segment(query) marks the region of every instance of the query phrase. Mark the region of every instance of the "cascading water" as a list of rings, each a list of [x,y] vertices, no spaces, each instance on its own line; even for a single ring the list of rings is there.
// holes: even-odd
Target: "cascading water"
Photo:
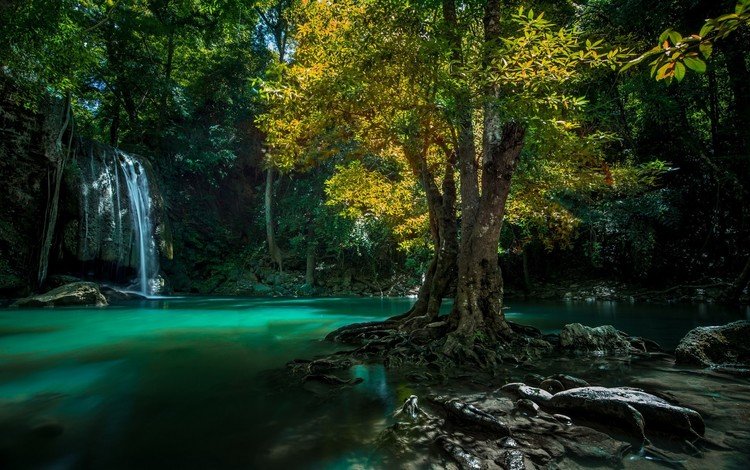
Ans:
[[[130,288],[145,296],[158,293],[158,277],[159,271],[157,247],[154,235],[151,190],[148,174],[143,162],[135,156],[111,147],[90,144],[82,147],[89,149],[85,157],[79,154],[79,167],[81,171],[81,205],[79,257],[84,262],[105,264],[114,267],[115,273],[105,277],[118,278],[117,273],[124,269],[136,269],[137,276]]]
[[[126,181],[131,211],[131,216],[137,242],[139,257],[138,279],[141,295],[153,295],[155,286],[151,283],[158,271],[156,264],[156,248],[151,221],[151,199],[149,193],[149,182],[143,165],[130,155],[119,151],[119,163]]]

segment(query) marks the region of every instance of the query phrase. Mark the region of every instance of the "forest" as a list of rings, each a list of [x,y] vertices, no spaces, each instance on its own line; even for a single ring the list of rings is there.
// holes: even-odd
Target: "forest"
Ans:
[[[747,468],[750,460],[750,0],[0,0],[0,175],[6,189],[0,196],[0,467],[6,468],[207,468],[697,468]]]

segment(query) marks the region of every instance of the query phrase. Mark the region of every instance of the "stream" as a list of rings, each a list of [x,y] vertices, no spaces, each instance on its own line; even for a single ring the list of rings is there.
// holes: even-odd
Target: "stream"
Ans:
[[[330,394],[298,387],[282,369],[287,361],[333,352],[340,347],[321,341],[327,332],[346,324],[381,319],[406,311],[414,299],[396,298],[255,299],[188,297],[125,303],[104,308],[0,309],[0,468],[375,468],[395,465],[377,444],[378,434],[393,422],[392,414],[410,394],[423,395],[429,391],[379,366],[355,366],[349,373],[365,382]],[[750,380],[673,367],[663,360],[653,363],[622,359],[560,358],[536,366],[534,372],[560,372],[576,375],[597,384],[665,388],[687,406],[693,406],[704,415],[709,435],[720,435],[723,442],[746,452],[712,451],[700,458],[687,457],[683,464],[689,468],[746,468],[750,467]],[[630,334],[650,338],[671,350],[691,328],[750,318],[750,310],[728,310],[714,305],[662,306],[644,304],[539,302],[511,300],[506,315],[512,320],[553,333],[567,323],[578,322],[591,326],[610,324]],[[623,461],[628,468],[663,467],[633,454]],[[506,374],[520,379],[530,370],[511,367]],[[470,393],[474,384],[461,384]],[[409,460],[397,464],[420,466]]]

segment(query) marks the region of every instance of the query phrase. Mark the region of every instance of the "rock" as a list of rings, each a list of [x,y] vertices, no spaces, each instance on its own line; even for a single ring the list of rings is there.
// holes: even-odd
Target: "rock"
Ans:
[[[518,399],[515,404],[516,409],[530,416],[536,416],[539,411],[539,406],[535,403],[528,399]]]
[[[682,364],[698,365],[706,367],[718,367],[745,366],[750,364],[750,321],[742,320],[721,326],[699,327],[692,330],[681,340],[675,352],[676,362]]]
[[[538,387],[545,379],[544,377],[538,374],[526,374],[528,375],[524,376],[523,382],[526,384],[536,387]]]
[[[561,348],[578,352],[594,352],[599,353],[626,352],[631,348],[629,343],[612,325],[607,325],[596,327],[588,327],[578,323],[572,323],[564,326],[560,333],[559,338]]]
[[[537,388],[528,386],[522,383],[510,383],[502,387],[501,390],[514,395],[519,398],[529,399],[538,404],[544,404],[552,398],[552,394],[544,390]]]
[[[442,434],[436,441],[436,443],[441,450],[456,462],[461,470],[479,470],[487,468],[487,467],[480,459],[468,452],[459,445],[451,440],[446,436]]]
[[[573,388],[588,387],[590,384],[585,380],[568,375],[562,374],[556,374],[558,375],[551,376],[547,379],[553,379],[557,381],[562,384],[565,390]]]
[[[561,382],[555,379],[546,379],[540,383],[539,388],[553,394],[565,390],[566,388]]]
[[[108,304],[98,285],[94,283],[86,282],[77,282],[61,286],[43,294],[18,300],[12,305],[15,307],[38,307],[61,306],[84,306],[88,305],[105,306]]]
[[[418,398],[416,395],[412,395],[406,399],[404,404],[401,409],[396,412],[395,416],[404,415],[409,417],[412,419],[416,419],[422,415],[427,416],[426,412],[421,409],[418,404]]]
[[[456,399],[446,399],[442,397],[430,397],[430,401],[439,405],[443,408],[450,419],[480,428],[485,431],[505,436],[510,435],[510,430],[507,424],[504,423],[490,414],[470,404],[462,402]]]
[[[505,437],[498,441],[498,445],[501,447],[506,448],[518,448],[521,446],[520,445],[516,440],[511,437]]]
[[[644,430],[658,430],[666,433],[694,437],[705,433],[705,425],[700,414],[691,409],[674,405],[660,398],[637,389],[625,388],[583,387],[557,393],[543,406],[556,410],[583,415],[592,419],[609,423],[617,422],[621,428],[641,438],[645,438]]]
[[[566,426],[571,426],[573,423],[571,418],[565,415],[561,414],[554,414],[553,417],[556,420],[560,423]]]
[[[510,449],[502,452],[500,458],[495,460],[500,466],[507,470],[525,470],[526,468],[525,460],[523,452],[517,449]]]
[[[115,289],[111,287],[105,286],[101,286],[100,290],[107,300],[108,302],[119,301],[144,300],[148,298],[140,294],[133,292],[126,292]]]

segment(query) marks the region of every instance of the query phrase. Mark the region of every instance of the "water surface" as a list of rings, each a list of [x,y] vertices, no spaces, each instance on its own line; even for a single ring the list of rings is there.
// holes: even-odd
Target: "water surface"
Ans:
[[[345,324],[385,318],[407,310],[412,299],[287,299],[187,298],[153,301],[99,308],[0,310],[0,468],[44,467],[49,468],[342,468],[379,466],[381,456],[374,442],[379,432],[390,423],[390,414],[413,391],[407,383],[378,366],[357,366],[349,373],[366,379],[362,385],[334,394],[291,386],[287,375],[277,372],[288,360],[328,353],[336,348],[320,339],[329,331]],[[553,332],[566,323],[579,322],[589,325],[611,324],[631,334],[649,337],[672,349],[683,334],[697,325],[718,324],[745,317],[748,312],[727,310],[712,306],[658,306],[605,303],[510,302],[507,316],[515,321]],[[624,375],[619,371],[600,378],[610,383]]]

